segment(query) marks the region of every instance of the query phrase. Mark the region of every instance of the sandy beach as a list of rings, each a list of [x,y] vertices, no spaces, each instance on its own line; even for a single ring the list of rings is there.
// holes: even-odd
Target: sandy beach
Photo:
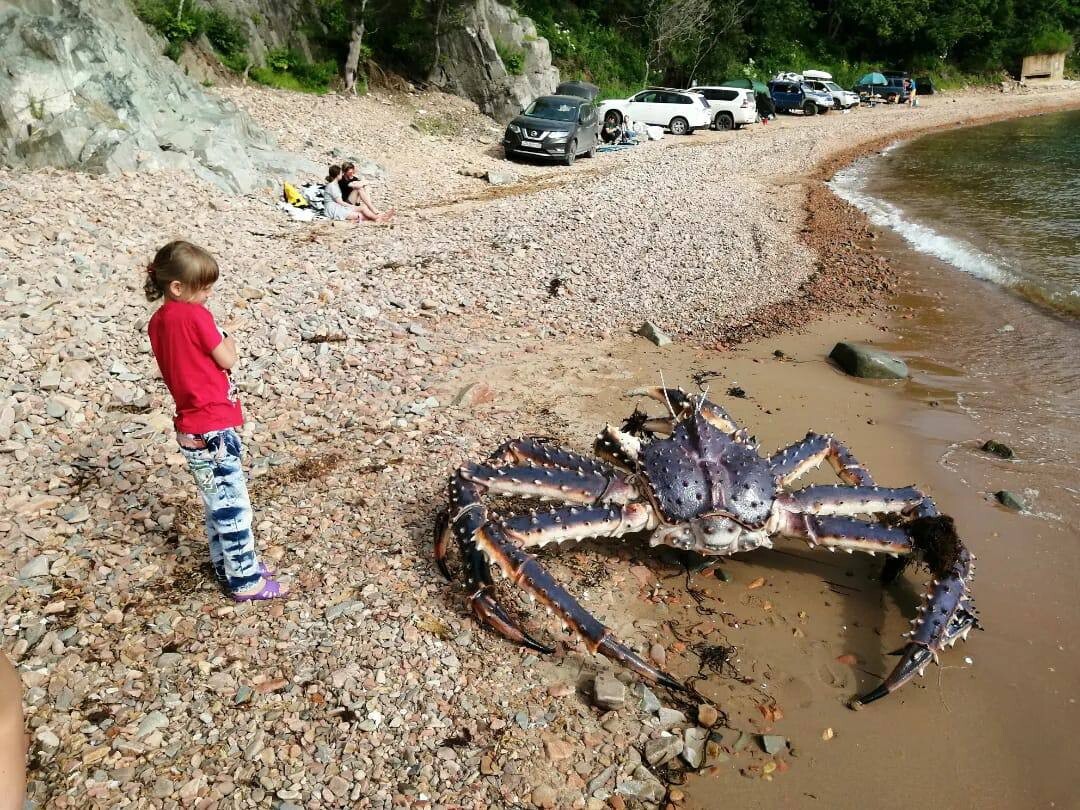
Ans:
[[[0,380],[0,547],[3,647],[23,676],[31,749],[31,798],[39,808],[622,807],[655,794],[681,806],[812,807],[1067,807],[1072,800],[1068,730],[1075,722],[1077,612],[1070,588],[1076,524],[1005,512],[986,495],[1008,472],[965,452],[981,436],[926,358],[937,304],[972,294],[966,283],[925,275],[822,184],[838,166],[890,141],[938,128],[1080,105],[1078,88],[1017,95],[978,92],[929,98],[916,110],[882,107],[653,143],[563,169],[502,162],[489,121],[459,100],[433,94],[322,99],[243,87],[221,89],[290,148],[320,162],[363,155],[388,169],[375,200],[402,209],[392,228],[291,223],[275,205],[275,194],[227,199],[187,176],[0,172],[3,364]],[[626,390],[659,381],[708,390],[771,449],[815,431],[838,433],[884,485],[917,483],[933,494],[981,559],[976,595],[988,626],[900,694],[855,713],[845,705],[887,671],[922,584],[915,572],[883,595],[874,560],[789,547],[726,559],[715,574],[688,576],[678,561],[637,539],[545,551],[543,564],[635,650],[661,645],[668,670],[687,678],[725,714],[708,768],[689,777],[675,763],[643,773],[641,752],[660,724],[632,677],[625,707],[604,712],[592,703],[592,679],[610,666],[522,603],[529,630],[558,643],[556,656],[542,660],[478,626],[466,610],[463,589],[444,583],[431,558],[431,530],[449,472],[513,435],[540,433],[585,451],[599,427],[634,410]],[[148,350],[141,272],[155,248],[178,236],[206,245],[224,267],[210,306],[238,337],[259,544],[294,589],[287,603],[255,607],[227,604],[206,571],[200,508],[170,432],[169,400]],[[906,357],[916,373],[907,384],[868,383],[843,376],[822,359],[838,338],[872,340]],[[661,349],[630,333],[649,319],[676,339]],[[509,169],[517,182],[496,188],[458,171]],[[450,122],[454,134],[433,138],[411,126],[432,113]],[[761,750],[760,733],[786,738],[777,756]],[[695,712],[659,689],[662,705]]]

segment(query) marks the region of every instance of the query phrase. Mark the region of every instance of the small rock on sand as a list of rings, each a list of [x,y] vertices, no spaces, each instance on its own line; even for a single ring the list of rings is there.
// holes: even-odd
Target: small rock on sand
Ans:
[[[1027,511],[1027,504],[1019,495],[1007,490],[1001,490],[994,493],[994,497],[1004,506],[1015,511]]]
[[[980,449],[986,452],[1004,459],[1010,459],[1014,457],[1014,451],[1006,444],[991,439],[986,441],[981,445]]]
[[[671,340],[669,336],[660,329],[657,325],[650,321],[646,321],[636,330],[636,334],[644,337],[659,347],[663,347],[671,344]]]

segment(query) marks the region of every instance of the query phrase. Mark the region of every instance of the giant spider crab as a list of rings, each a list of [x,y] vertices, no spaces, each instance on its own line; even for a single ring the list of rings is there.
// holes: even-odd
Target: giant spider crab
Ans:
[[[965,637],[978,620],[970,595],[974,557],[957,538],[951,518],[940,515],[932,500],[914,487],[890,488],[876,486],[870,473],[834,436],[814,433],[766,458],[759,454],[757,442],[717,404],[678,389],[652,388],[633,392],[666,403],[668,416],[653,419],[637,410],[620,430],[607,425],[594,442],[595,459],[572,452],[535,437],[507,441],[484,463],[468,463],[458,469],[449,483],[449,509],[440,513],[436,526],[435,556],[442,573],[452,579],[446,559],[451,537],[460,548],[471,609],[478,618],[510,640],[544,653],[552,650],[526,633],[496,601],[490,564],[554,613],[596,653],[604,654],[650,680],[676,690],[686,690],[680,682],[631,651],[556,581],[527,550],[555,542],[651,531],[650,543],[719,556],[771,546],[774,535],[804,540],[810,547],[889,554],[882,577],[885,582],[897,578],[911,556],[919,556],[934,575],[893,672],[877,687],[854,703],[863,706],[900,688],[948,646]],[[554,508],[505,517],[488,510],[485,494],[562,502]],[[792,491],[787,486],[827,459],[845,485],[811,486]],[[854,516],[881,516],[875,521]]]

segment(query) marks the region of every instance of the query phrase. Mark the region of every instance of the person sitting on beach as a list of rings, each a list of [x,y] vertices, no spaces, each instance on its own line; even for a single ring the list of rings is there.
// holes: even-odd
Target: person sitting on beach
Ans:
[[[355,163],[347,162],[341,165],[341,176],[337,179],[343,201],[356,207],[369,210],[377,218],[385,215],[381,212],[380,212],[371,200],[366,190],[364,181],[357,176]],[[385,214],[386,219],[376,221],[386,221],[394,215],[395,209],[392,208]]]
[[[620,142],[623,136],[622,129],[612,121],[605,121],[600,133],[601,140],[605,144],[616,144]]]
[[[388,221],[394,214],[393,210],[380,215],[364,204],[355,205],[347,202],[343,197],[341,183],[343,172],[341,167],[336,165],[330,165],[324,188],[324,209],[326,216],[333,220],[344,221],[369,221],[379,223]]]

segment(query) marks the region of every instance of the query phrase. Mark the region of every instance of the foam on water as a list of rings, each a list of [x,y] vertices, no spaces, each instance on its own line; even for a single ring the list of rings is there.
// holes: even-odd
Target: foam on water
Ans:
[[[867,194],[864,189],[866,182],[866,164],[864,159],[841,171],[828,184],[835,194],[865,213],[873,224],[893,230],[918,251],[932,256],[976,277],[1008,287],[1015,286],[1020,280],[1017,274],[1008,268],[1003,261],[989,255],[963,240],[940,233],[928,225],[909,219],[900,207]]]

